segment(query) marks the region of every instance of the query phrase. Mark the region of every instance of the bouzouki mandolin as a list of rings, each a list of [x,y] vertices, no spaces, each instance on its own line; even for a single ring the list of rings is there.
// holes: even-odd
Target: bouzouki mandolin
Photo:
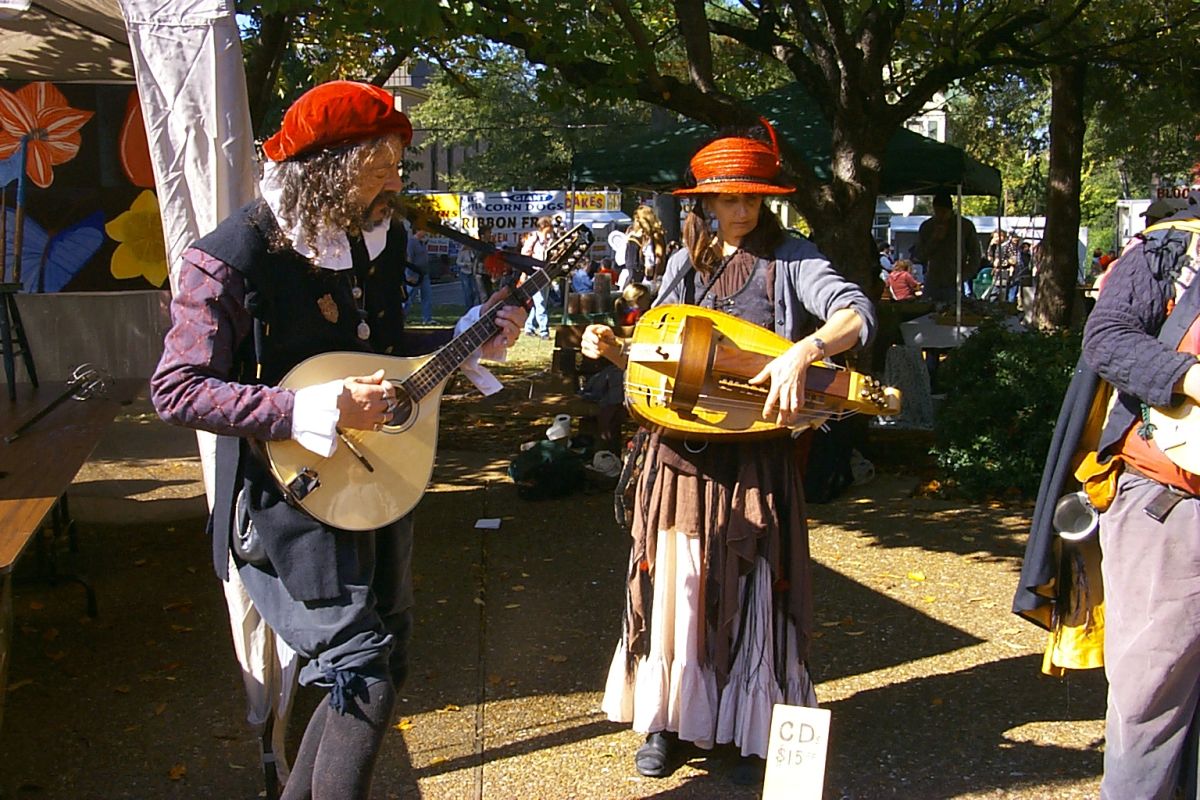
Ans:
[[[452,373],[497,332],[495,319],[499,304],[481,312],[479,320],[435,353],[417,357],[401,357],[355,352],[331,352],[304,360],[283,377],[280,387],[296,389],[384,369],[386,379],[396,386],[398,406],[390,422],[378,430],[338,429],[339,445],[331,456],[325,459],[289,439],[261,443],[271,471],[290,499],[319,521],[341,530],[368,531],[387,525],[408,513],[421,498],[431,478],[436,448],[441,395]],[[526,303],[587,254],[593,239],[591,232],[580,224],[549,245],[546,262],[518,287],[510,288],[510,302]]]
[[[625,387],[629,409],[643,424],[679,436],[745,438],[776,432],[781,427],[761,417],[769,386],[748,383],[768,363],[795,343],[762,327],[724,313],[692,305],[665,305],[650,309],[639,318],[629,345]],[[797,428],[816,427],[826,420],[858,413],[886,416],[900,413],[900,391],[882,385],[875,378],[823,362],[814,362],[806,371],[805,401]]]

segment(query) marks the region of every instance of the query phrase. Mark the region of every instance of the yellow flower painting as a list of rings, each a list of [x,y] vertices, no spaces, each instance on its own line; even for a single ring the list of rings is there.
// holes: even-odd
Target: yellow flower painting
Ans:
[[[168,275],[165,246],[158,201],[153,191],[145,190],[135,199],[130,208],[106,224],[105,229],[109,237],[120,243],[113,254],[110,268],[112,276],[122,280],[143,277],[156,287],[163,287]]]

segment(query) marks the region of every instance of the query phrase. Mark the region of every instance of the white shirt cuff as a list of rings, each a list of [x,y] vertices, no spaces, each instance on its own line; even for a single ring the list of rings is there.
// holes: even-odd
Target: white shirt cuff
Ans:
[[[479,363],[480,351],[476,350],[461,366],[462,372],[483,395],[488,396],[495,394],[503,388],[502,383],[489,371]],[[479,319],[482,306],[476,305],[466,312],[457,322],[453,334],[456,338],[464,332]],[[502,351],[499,358],[492,359],[498,361],[505,361],[506,351]]]
[[[343,380],[335,380],[328,383],[305,387],[295,391],[292,426],[292,439],[307,449],[324,457],[332,456],[337,443],[336,430],[340,415],[337,406],[337,400],[343,388]]]

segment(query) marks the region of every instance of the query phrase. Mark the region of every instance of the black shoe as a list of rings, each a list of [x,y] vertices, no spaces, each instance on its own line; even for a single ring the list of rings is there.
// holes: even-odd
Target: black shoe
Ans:
[[[752,756],[742,756],[730,772],[729,777],[734,784],[745,786],[761,786],[765,777],[765,763],[764,759]]]
[[[674,735],[664,732],[655,732],[648,735],[644,744],[638,748],[635,754],[635,765],[639,774],[646,777],[664,777],[670,774],[672,770],[670,764],[673,747],[675,739]]]

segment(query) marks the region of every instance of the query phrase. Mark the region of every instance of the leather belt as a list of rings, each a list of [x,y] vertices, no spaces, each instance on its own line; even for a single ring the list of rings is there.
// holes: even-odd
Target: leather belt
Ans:
[[[1156,483],[1160,488],[1142,510],[1155,521],[1162,523],[1173,509],[1183,500],[1194,499],[1200,499],[1200,496],[1170,484],[1166,484],[1156,478],[1146,474],[1127,462],[1123,466],[1124,471]]]

